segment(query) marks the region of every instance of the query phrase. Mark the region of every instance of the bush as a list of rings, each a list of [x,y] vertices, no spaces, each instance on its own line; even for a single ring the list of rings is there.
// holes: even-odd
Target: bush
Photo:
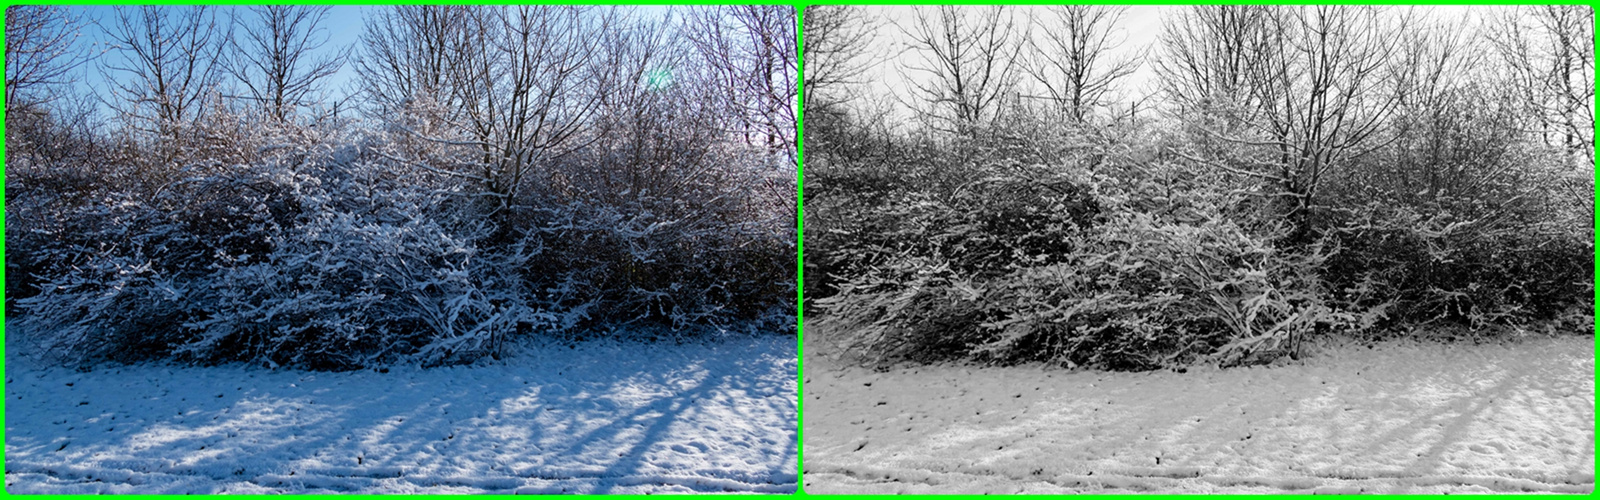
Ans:
[[[1382,326],[1400,329],[1428,325],[1457,329],[1521,328],[1534,323],[1553,321],[1575,309],[1593,311],[1593,213],[1592,164],[1574,157],[1574,153],[1527,132],[1520,109],[1504,87],[1464,81],[1436,99],[1413,103],[1396,116],[1394,142],[1333,171],[1325,192],[1324,229],[1340,250],[1326,265],[1325,276],[1339,303],[1349,307],[1384,307],[1390,314]]]
[[[580,302],[590,304],[588,324],[613,326],[647,324],[679,329],[698,325],[722,327],[772,314],[791,315],[794,292],[793,233],[773,226],[776,221],[757,223],[702,217],[674,218],[645,209],[585,204],[543,210],[522,236],[523,245],[539,245],[540,253],[520,268],[525,285],[534,290],[566,289],[578,283]]]
[[[998,189],[973,199],[995,200],[988,208],[961,209],[929,200],[886,219],[906,221],[899,251],[878,253],[833,296],[819,301],[818,322],[850,333],[840,343],[852,357],[868,364],[962,360],[990,363],[1046,362],[1121,370],[1139,370],[1206,362],[1228,365],[1267,362],[1282,356],[1298,356],[1300,343],[1314,329],[1354,325],[1371,318],[1330,308],[1316,271],[1328,255],[1319,247],[1290,251],[1275,247],[1283,232],[1244,227],[1222,215],[1235,205],[1227,196],[1202,194],[1180,197],[1153,215],[1122,203],[1121,199],[1144,198],[1105,178],[1079,178],[1058,173],[1068,197],[1002,196],[1019,185],[1037,185],[1041,175],[991,181]],[[1034,219],[1003,219],[1018,212]],[[992,217],[1006,223],[982,224]]]
[[[1226,366],[1267,362],[1282,356],[1299,357],[1300,343],[1317,327],[1341,326],[1349,319],[1327,307],[1315,270],[1325,255],[1317,248],[1296,252],[1273,247],[1278,234],[1252,234],[1226,219],[1211,219],[1192,224],[1174,223],[1136,212],[1118,216],[1103,226],[1075,263],[1034,270],[1011,287],[1022,301],[1009,304],[1011,315],[993,327],[1007,330],[990,349],[1023,350],[1045,359],[1063,359],[1070,364],[1122,369],[1145,369],[1183,365],[1201,360]]]
[[[1327,263],[1326,277],[1340,302],[1362,308],[1383,307],[1390,311],[1388,325],[1439,324],[1477,329],[1556,320],[1576,307],[1591,308],[1593,273],[1593,244],[1569,234],[1532,231],[1533,225],[1511,224],[1487,218],[1459,219],[1447,210],[1431,210],[1433,215],[1424,215],[1404,205],[1372,203],[1355,213],[1333,234],[1342,251]]]
[[[29,214],[29,231],[10,231],[8,271],[30,277],[39,292],[14,302],[20,327],[49,352],[77,361],[172,359],[200,363],[240,362],[319,369],[348,369],[394,363],[455,364],[496,356],[517,336],[591,332],[614,334],[627,325],[722,329],[793,315],[793,238],[782,220],[756,219],[743,204],[750,197],[720,196],[721,209],[661,209],[688,204],[686,200],[647,197],[648,203],[571,200],[486,216],[468,195],[470,186],[436,178],[403,176],[404,168],[372,150],[383,138],[333,138],[264,146],[250,163],[197,170],[145,197],[119,193]]]
[[[518,282],[495,272],[505,262],[481,255],[467,241],[428,218],[423,207],[438,203],[419,191],[375,190],[344,178],[372,165],[304,163],[287,170],[280,163],[240,167],[224,176],[191,178],[147,204],[129,200],[80,212],[79,242],[67,239],[36,250],[37,260],[55,264],[34,273],[48,278],[38,295],[20,301],[24,329],[40,336],[42,347],[83,359],[108,358],[123,361],[168,357],[203,362],[245,361],[334,369],[409,358],[431,363],[471,359],[497,350],[510,324],[551,322],[506,297],[516,295]]]
[[[835,165],[823,159],[821,168],[808,168],[807,192],[820,191],[806,206],[808,218],[807,297],[818,299],[837,293],[842,282],[902,255],[941,259],[961,273],[991,276],[1005,273],[1013,260],[1052,259],[1068,249],[1062,245],[1068,236],[1091,226],[1101,209],[1089,191],[1076,179],[1053,167],[1009,163],[985,164],[959,178],[937,172],[959,169],[954,164],[925,169],[917,164],[941,155],[939,149],[930,154],[901,158],[889,163],[870,162]]]

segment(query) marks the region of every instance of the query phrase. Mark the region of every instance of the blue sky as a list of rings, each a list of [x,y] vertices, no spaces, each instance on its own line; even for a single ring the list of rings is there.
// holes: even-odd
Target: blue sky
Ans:
[[[320,54],[334,53],[347,47],[354,47],[337,74],[327,80],[323,88],[334,100],[342,99],[355,91],[354,59],[359,55],[359,40],[364,27],[364,17],[368,12],[389,7],[382,5],[345,5],[332,7],[319,27],[320,36],[327,36],[328,42],[316,52]],[[107,88],[101,68],[106,62],[113,62],[122,55],[115,51],[108,51],[107,37],[97,22],[112,26],[116,20],[115,6],[107,5],[65,7],[82,13],[86,21],[81,31],[81,46],[86,50],[101,54],[98,59],[80,68],[81,78],[95,93],[104,96]],[[254,15],[247,6],[218,5],[218,22],[225,24],[230,13],[236,13],[242,22],[254,21]],[[632,6],[640,16],[664,16],[670,7],[657,5]]]
[[[100,68],[107,62],[113,62],[121,57],[117,51],[108,51],[108,41],[104,31],[96,22],[112,27],[116,21],[115,7],[108,5],[70,6],[66,8],[82,12],[86,22],[81,31],[80,46],[93,53],[100,54],[98,58],[80,69],[83,82],[87,83],[97,94],[106,92],[105,80]],[[366,11],[384,6],[333,6],[319,28],[322,36],[326,36],[329,40],[317,53],[333,53],[345,47],[350,47],[358,43],[363,27],[363,16]],[[335,97],[341,97],[354,90],[351,84],[355,77],[352,57],[346,60],[339,72],[328,80],[324,89]],[[243,22],[255,19],[247,6],[218,6],[218,22],[226,25],[229,13],[236,13]]]

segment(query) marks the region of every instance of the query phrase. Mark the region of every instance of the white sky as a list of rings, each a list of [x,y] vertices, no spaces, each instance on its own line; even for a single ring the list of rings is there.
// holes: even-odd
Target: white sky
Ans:
[[[863,11],[877,20],[874,60],[878,62],[863,80],[868,82],[864,92],[866,99],[875,101],[867,106],[892,106],[894,110],[891,120],[902,121],[910,117],[910,112],[893,94],[898,91],[901,99],[907,99],[908,82],[902,72],[902,66],[919,60],[917,55],[908,53],[906,37],[894,23],[910,23],[915,6],[883,6],[862,6]],[[1157,93],[1152,60],[1159,55],[1158,38],[1164,17],[1180,11],[1187,6],[1129,5],[1112,38],[1124,40],[1110,60],[1149,47],[1148,56],[1140,68],[1121,85],[1121,101],[1131,101]],[[1438,5],[1415,7],[1420,14],[1439,20],[1458,20],[1470,14],[1481,14],[1497,7],[1487,6]],[[1028,22],[1042,6],[1016,6],[1019,22]],[[985,8],[975,5],[971,8]]]

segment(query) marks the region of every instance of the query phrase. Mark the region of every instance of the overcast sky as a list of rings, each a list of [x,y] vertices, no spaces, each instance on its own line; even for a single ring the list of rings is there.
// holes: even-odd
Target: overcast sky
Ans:
[[[902,102],[907,99],[908,82],[902,72],[903,66],[917,60],[917,56],[909,52],[906,37],[896,23],[909,26],[915,6],[884,6],[864,6],[863,11],[878,20],[877,38],[874,42],[876,65],[863,80],[868,82],[865,94],[879,106],[895,107],[891,120],[905,120],[911,115]],[[1133,75],[1123,84],[1120,101],[1127,102],[1154,94],[1157,90],[1152,60],[1159,55],[1158,38],[1164,18],[1182,10],[1185,6],[1126,5],[1126,11],[1112,39],[1123,41],[1111,59],[1127,56],[1148,48],[1148,55]],[[1441,21],[1461,21],[1466,16],[1480,16],[1497,7],[1479,6],[1440,5],[1436,6],[1399,7],[1395,9],[1415,8],[1417,14]],[[1019,24],[1035,18],[1045,6],[1016,6]],[[967,8],[987,8],[975,5]]]

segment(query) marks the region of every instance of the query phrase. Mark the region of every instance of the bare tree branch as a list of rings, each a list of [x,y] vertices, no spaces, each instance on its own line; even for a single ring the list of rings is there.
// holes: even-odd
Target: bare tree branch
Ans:
[[[216,91],[219,82],[218,59],[223,46],[223,32],[217,25],[214,7],[204,6],[176,7],[145,6],[133,7],[117,6],[110,26],[102,25],[105,37],[111,44],[111,51],[121,57],[103,61],[101,70],[112,98],[109,104],[137,129],[175,138],[179,128],[196,123],[204,114],[204,101]]]
[[[48,89],[60,85],[70,83],[70,73],[91,59],[92,54],[76,46],[84,20],[69,9],[59,6],[34,6],[16,5],[8,8],[6,15],[6,35],[5,70],[6,106],[8,111],[25,105],[46,103],[54,99]]]
[[[237,83],[243,86],[250,99],[279,121],[289,120],[298,109],[312,105],[320,93],[324,82],[340,70],[350,53],[350,47],[343,48],[315,57],[311,55],[326,46],[330,37],[322,25],[331,7],[295,5],[263,5],[247,7],[254,19],[242,20],[235,17],[232,24],[243,28],[229,37],[222,69]]]
[[[944,6],[914,8],[912,21],[896,26],[909,41],[910,49],[918,58],[902,66],[901,71],[910,86],[909,91],[917,111],[937,129],[967,135],[989,124],[998,116],[1002,99],[1014,93],[1018,81],[1019,59],[1027,29],[1017,25],[1011,8],[1003,6]]]
[[[1044,91],[1057,110],[1075,122],[1083,123],[1094,109],[1108,105],[1107,96],[1115,91],[1119,82],[1134,73],[1141,64],[1147,50],[1140,50],[1112,59],[1111,54],[1119,49],[1124,40],[1117,27],[1126,13],[1126,7],[1087,5],[1061,5],[1047,7],[1047,14],[1033,18],[1035,36],[1029,38],[1027,56],[1023,69]]]
[[[805,8],[803,18],[805,42],[803,46],[805,105],[808,111],[824,109],[850,99],[851,87],[863,84],[867,70],[877,62],[868,56],[875,38],[876,21],[859,6],[837,5],[812,5]]]
[[[799,71],[796,45],[796,20],[794,7],[784,5],[739,5],[696,8],[688,13],[687,38],[700,55],[711,85],[720,91],[724,104],[730,108],[736,122],[730,132],[742,136],[748,144],[763,144],[770,150],[782,152],[792,157],[796,151]]]

